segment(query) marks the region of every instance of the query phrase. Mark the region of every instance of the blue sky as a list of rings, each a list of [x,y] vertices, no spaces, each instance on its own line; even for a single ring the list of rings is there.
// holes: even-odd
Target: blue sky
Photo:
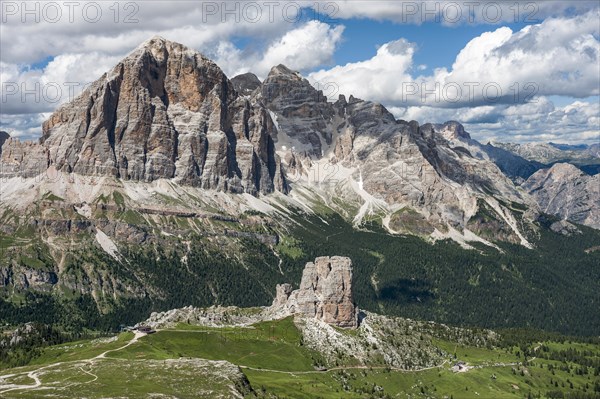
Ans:
[[[379,21],[363,19],[340,20],[336,18],[335,23],[342,24],[346,27],[343,40],[335,54],[332,64],[337,65],[360,61],[371,57],[381,45],[400,38],[404,38],[416,44],[418,48],[414,57],[415,65],[423,65],[428,68],[418,71],[423,74],[432,73],[434,68],[445,67],[450,69],[455,60],[457,55],[469,41],[485,32],[496,29],[499,25],[495,24],[462,25],[444,25],[428,21],[419,27],[387,21]],[[563,106],[573,103],[573,98],[564,96],[549,96],[548,98],[557,106]],[[509,27],[514,31],[519,31],[529,24],[534,26],[535,22],[506,23],[501,25]],[[585,102],[592,103],[600,101],[597,96],[580,99]]]
[[[499,26],[507,26],[514,30],[519,30],[526,26],[537,22],[527,22],[496,24],[444,24],[433,22],[425,22],[418,26],[386,20],[376,20],[364,18],[353,18],[349,19],[333,18],[304,9],[305,16],[300,20],[307,21],[314,19],[325,21],[332,25],[341,25],[345,27],[344,37],[334,55],[332,62],[321,67],[363,60],[372,56],[378,47],[388,42],[403,38],[416,43],[419,49],[415,58],[416,64],[428,66],[425,72],[437,67],[450,67],[461,49],[474,37]],[[248,36],[238,36],[231,40],[237,47],[250,49],[266,45],[263,40],[260,44],[253,38]]]
[[[598,1],[524,1],[519,3],[520,14],[517,23],[512,13],[515,2],[495,3],[491,0],[480,0],[484,7],[502,5],[502,20],[491,23],[481,16],[481,10],[474,11],[475,20],[471,24],[463,20],[450,24],[431,21],[422,14],[410,14],[404,6],[412,4],[422,7],[419,1],[363,1],[297,2],[308,6],[294,23],[276,9],[274,20],[264,18],[251,22],[242,19],[236,23],[216,13],[207,17],[205,6],[219,2],[163,1],[139,2],[134,24],[115,23],[109,2],[100,2],[104,18],[94,24],[82,18],[54,23],[24,23],[20,15],[2,15],[8,20],[0,26],[0,70],[3,82],[0,127],[16,136],[31,138],[39,136],[41,123],[68,95],[55,102],[19,97],[21,89],[39,83],[41,88],[51,83],[79,82],[81,87],[99,77],[144,40],[156,35],[185,44],[210,56],[231,76],[251,70],[263,79],[273,65],[281,63],[299,71],[312,82],[334,82],[342,94],[352,94],[384,104],[398,118],[440,123],[452,119],[462,121],[474,137],[483,141],[547,141],[577,143],[599,142],[600,17]],[[464,86],[476,82],[483,86],[494,84],[504,93],[501,101],[491,101],[481,92],[467,99]],[[448,93],[440,99],[423,91],[438,84],[444,90],[456,84],[462,90],[457,101],[448,101]],[[535,97],[528,102],[513,100],[505,94],[517,86],[521,92],[527,83],[535,83]],[[317,2],[319,7],[337,7],[333,18],[311,9]],[[415,95],[406,97],[410,89],[403,84],[421,85]],[[534,7],[534,19],[524,22],[529,7]],[[428,6],[444,7],[449,3],[429,1]]]
[[[401,24],[388,21],[379,21],[360,19],[352,19],[343,21],[338,20],[335,22],[342,23],[346,28],[344,39],[334,57],[334,64],[342,64],[359,61],[371,57],[379,46],[385,43],[402,38],[406,39],[417,44],[418,50],[414,59],[416,64],[428,66],[427,72],[436,67],[446,67],[450,68],[460,50],[474,37],[495,27],[488,25],[445,25],[429,22],[417,27],[413,25]],[[520,30],[525,24],[506,24],[514,30]]]

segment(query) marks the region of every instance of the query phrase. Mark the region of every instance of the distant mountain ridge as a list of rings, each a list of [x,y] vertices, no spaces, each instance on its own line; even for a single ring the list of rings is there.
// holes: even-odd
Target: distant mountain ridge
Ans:
[[[586,145],[575,145],[548,143],[529,143],[521,144],[496,142],[491,144],[520,156],[525,159],[535,163],[539,163],[549,167],[557,163],[569,163],[574,165],[581,169],[588,174],[593,175],[600,173],[600,144]]]
[[[600,175],[590,176],[571,164],[558,163],[547,169],[541,170],[532,175],[522,186],[534,197],[544,212],[581,224],[600,229]]]
[[[549,142],[548,144],[560,150],[569,151],[567,150],[582,151],[589,149],[590,147],[589,145],[583,144],[574,145],[564,144]]]

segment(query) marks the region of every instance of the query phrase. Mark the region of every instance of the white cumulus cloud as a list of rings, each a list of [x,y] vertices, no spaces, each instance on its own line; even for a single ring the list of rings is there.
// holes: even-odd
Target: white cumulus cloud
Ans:
[[[411,82],[412,78],[409,72],[412,67],[413,55],[416,50],[416,45],[403,39],[381,45],[375,56],[367,60],[334,67],[330,69],[311,73],[309,77],[312,82],[323,82],[334,83],[338,86],[340,92],[348,95],[352,94],[364,98],[382,102],[388,102],[392,99],[400,99],[402,95],[402,87],[401,82]]]
[[[238,48],[230,42],[221,42],[210,56],[214,55],[216,61],[225,71],[231,77],[244,72],[252,72],[261,78],[265,77],[273,66],[283,64],[295,70],[306,71],[332,62],[334,54],[341,40],[344,29],[343,25],[334,26],[318,21],[313,20],[287,32],[281,37],[269,43],[264,52],[254,51],[245,51]]]
[[[560,95],[583,98],[600,94],[600,27],[598,23],[600,15],[597,10],[579,16],[547,19],[540,24],[527,26],[516,33],[506,26],[473,38],[460,52],[450,70],[438,67],[430,76],[416,75],[413,71],[421,69],[413,64],[413,56],[417,46],[402,39],[384,44],[371,59],[313,72],[310,76],[313,81],[337,82],[342,93],[371,99],[395,106],[418,106],[427,105],[440,108],[488,105],[526,102],[536,96]]]

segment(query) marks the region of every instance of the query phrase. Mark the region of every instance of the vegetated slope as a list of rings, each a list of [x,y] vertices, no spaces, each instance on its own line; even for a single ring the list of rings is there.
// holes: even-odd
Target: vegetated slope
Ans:
[[[87,398],[170,396],[197,398],[285,398],[391,398],[400,396],[439,398],[492,398],[521,399],[529,395],[550,398],[566,397],[596,399],[600,390],[600,352],[597,341],[579,342],[561,336],[531,337],[515,332],[499,335],[486,331],[449,328],[441,325],[399,319],[376,317],[383,324],[349,330],[335,329],[338,340],[352,342],[363,339],[372,355],[357,363],[350,353],[336,352],[333,364],[324,367],[323,354],[307,346],[304,333],[292,318],[263,322],[244,327],[232,326],[211,327],[182,323],[146,336],[124,333],[119,336],[61,344],[45,348],[41,356],[28,366],[0,371],[0,395],[8,398],[83,397]],[[378,348],[368,338],[374,331],[387,335],[389,344],[411,350],[414,368],[390,367],[382,356],[376,356]],[[421,366],[431,354],[436,358],[430,366]]]
[[[46,292],[21,286],[5,287],[1,301],[3,321],[13,323],[35,320],[60,323],[72,328],[84,326],[107,329],[145,317],[149,312],[190,305],[208,306],[213,304],[251,306],[270,304],[275,293],[275,285],[284,282],[299,282],[303,265],[318,256],[333,254],[350,257],[355,264],[354,285],[356,301],[365,309],[382,313],[470,326],[496,327],[529,327],[582,335],[595,334],[600,327],[600,317],[597,313],[600,251],[591,251],[600,241],[600,232],[580,226],[582,234],[567,236],[548,230],[549,222],[530,237],[536,249],[528,249],[516,244],[496,243],[502,251],[480,244],[469,250],[451,241],[439,241],[434,244],[413,236],[393,236],[377,227],[376,221],[358,230],[335,212],[319,214],[294,213],[289,216],[295,224],[270,227],[280,238],[276,245],[242,237],[204,236],[192,232],[186,237],[166,236],[148,246],[130,245],[121,249],[122,261],[116,260],[95,246],[92,240],[78,242],[79,250],[63,264],[73,282],[73,287],[54,287],[48,282]],[[45,243],[38,243],[4,250],[20,262],[39,262],[35,270],[42,270],[51,250]],[[94,265],[95,273],[105,270],[113,283],[101,285],[105,291],[81,285],[96,274],[86,275],[87,263]]]
[[[441,241],[432,245],[412,236],[392,237],[374,228],[370,231],[357,231],[336,215],[330,215],[325,224],[318,216],[310,218],[294,232],[297,247],[302,251],[300,262],[323,253],[332,253],[352,258],[354,263],[355,297],[362,307],[369,310],[402,316],[448,323],[495,328],[502,327],[529,327],[574,334],[594,335],[600,327],[600,316],[595,310],[600,302],[598,287],[600,272],[597,267],[600,257],[600,251],[585,251],[600,242],[598,231],[582,227],[586,234],[567,236],[540,229],[535,251],[516,245],[498,243],[503,252],[481,246],[474,250],[466,250],[451,241]]]

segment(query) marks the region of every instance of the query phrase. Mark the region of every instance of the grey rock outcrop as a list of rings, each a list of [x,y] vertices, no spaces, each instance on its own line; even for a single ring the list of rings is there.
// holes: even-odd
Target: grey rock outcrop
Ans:
[[[231,82],[238,93],[242,95],[249,95],[261,86],[261,82],[255,74],[251,73],[246,73],[235,76],[231,80]]]
[[[7,178],[18,176],[27,178],[37,176],[41,174],[46,173],[49,165],[49,152],[47,148],[37,143],[29,141],[22,142],[16,138],[9,138],[3,143],[0,155],[0,177]]]
[[[22,289],[29,289],[29,288],[42,291],[49,291],[58,281],[58,277],[55,271],[47,268],[33,268],[22,264],[15,260],[13,260],[7,267],[0,267],[0,287],[6,287],[13,286]]]
[[[206,308],[201,308],[190,306],[161,312],[153,312],[148,319],[137,325],[144,325],[155,329],[172,328],[181,323],[214,327],[219,326],[248,326],[269,319],[261,312],[256,312],[256,308],[246,309],[233,306],[213,306]]]
[[[310,318],[314,318],[338,327],[351,328],[358,326],[358,309],[353,302],[352,291],[352,261],[346,257],[333,256],[333,257],[317,257],[314,263],[310,262],[305,265],[299,289],[292,291],[291,285],[285,284],[276,286],[276,295],[272,307],[273,311],[285,314],[300,314]]]
[[[0,131],[0,155],[2,152],[2,147],[5,142],[11,137],[8,133],[4,131]]]
[[[581,231],[574,225],[565,220],[561,220],[550,224],[550,228],[553,232],[561,234],[566,236],[570,236],[576,234],[581,234]]]
[[[323,147],[332,143],[332,131],[330,123],[331,118],[335,115],[335,111],[321,90],[316,89],[297,72],[291,70],[282,64],[272,68],[262,85],[259,98],[268,108],[277,115],[277,123],[281,132],[276,132],[275,139],[280,146],[285,145],[290,148],[295,147],[297,152],[305,152],[320,158],[323,154]]]
[[[600,229],[600,175],[590,176],[571,164],[559,163],[548,169],[538,171],[522,185],[538,203],[542,211],[549,214],[558,216],[569,221]]]

